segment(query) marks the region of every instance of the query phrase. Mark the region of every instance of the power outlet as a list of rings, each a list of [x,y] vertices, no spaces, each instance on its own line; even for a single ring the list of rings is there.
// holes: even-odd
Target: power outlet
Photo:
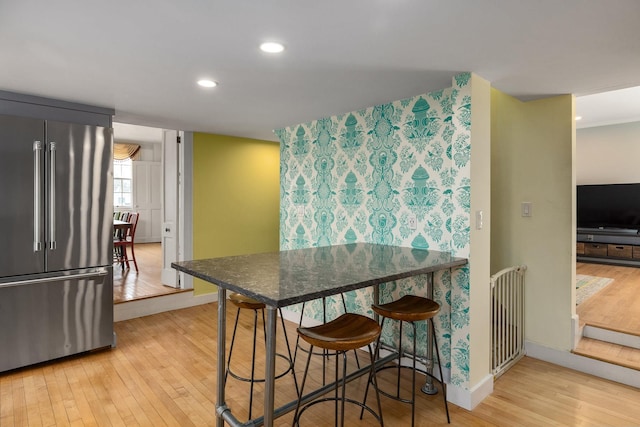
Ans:
[[[305,211],[305,207],[303,206],[299,206],[297,209],[297,216],[299,221],[301,221],[304,219]]]
[[[409,228],[412,230],[416,230],[417,228],[417,219],[415,215],[414,214],[410,214],[409,217]]]

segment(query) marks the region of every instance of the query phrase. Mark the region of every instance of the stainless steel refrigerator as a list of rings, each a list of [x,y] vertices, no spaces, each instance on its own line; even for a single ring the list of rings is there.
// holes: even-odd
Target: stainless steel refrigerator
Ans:
[[[111,346],[114,341],[113,322],[112,226],[113,222],[112,138],[111,129],[101,127],[28,118],[0,115],[0,239],[2,247],[0,254],[0,372],[103,347]]]

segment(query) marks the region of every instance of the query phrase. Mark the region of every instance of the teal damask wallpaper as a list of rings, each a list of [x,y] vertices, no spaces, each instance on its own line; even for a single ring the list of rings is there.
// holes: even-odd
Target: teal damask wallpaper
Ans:
[[[359,241],[390,244],[450,252],[457,256],[470,257],[470,218],[471,90],[471,74],[465,73],[455,77],[450,88],[394,102],[294,126],[275,131],[281,141],[280,248],[285,249],[321,246]],[[468,389],[469,377],[469,268],[440,273],[435,276],[434,298],[442,305],[437,321],[438,341],[444,364],[451,372],[450,383]],[[386,284],[381,290],[381,301],[389,301],[407,293],[424,294],[427,276]],[[345,293],[348,310],[370,311],[371,291]],[[342,312],[342,302],[336,298],[327,305],[328,317]],[[305,307],[305,316],[321,319],[321,304]],[[421,322],[418,340],[423,344],[427,326]],[[385,328],[383,337],[389,342],[396,331]],[[425,353],[424,343],[419,352]]]

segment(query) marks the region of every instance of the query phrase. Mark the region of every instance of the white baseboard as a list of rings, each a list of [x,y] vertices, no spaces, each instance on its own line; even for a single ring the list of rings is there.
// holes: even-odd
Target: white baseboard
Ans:
[[[182,292],[173,294],[138,300],[117,304],[114,305],[114,322],[126,320],[178,309],[195,306],[217,301],[217,292],[194,296],[193,292]]]
[[[465,389],[452,385],[447,385],[447,400],[452,403],[467,410],[472,410],[488,396],[493,392],[493,386],[494,384],[493,375],[488,374],[475,386],[471,390]]]
[[[628,385],[633,387],[640,388],[640,371],[619,366],[575,354],[565,351],[545,347],[539,344],[526,341],[525,344],[526,355],[538,359],[605,379]]]

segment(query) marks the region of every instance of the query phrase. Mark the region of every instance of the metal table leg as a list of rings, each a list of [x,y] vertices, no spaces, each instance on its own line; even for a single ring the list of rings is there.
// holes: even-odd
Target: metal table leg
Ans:
[[[438,389],[434,386],[432,377],[434,364],[433,353],[433,342],[435,338],[430,327],[427,326],[427,341],[426,370],[428,374],[426,377],[426,381],[421,390],[423,393],[430,395],[434,395],[438,393]],[[433,300],[434,296],[434,273],[432,272],[428,274],[427,291],[428,298]]]
[[[274,404],[275,382],[275,365],[276,343],[276,329],[277,311],[276,307],[266,306],[267,315],[266,334],[265,375],[264,415],[264,427],[272,427],[274,420]]]
[[[224,420],[222,415],[227,409],[225,401],[225,375],[226,369],[225,365],[226,361],[226,291],[223,287],[218,287],[218,323],[217,344],[218,348],[217,367],[217,388],[216,411],[216,427],[224,427]]]
[[[378,284],[373,287],[373,302],[374,304],[378,304],[380,303],[379,290],[380,285]],[[375,320],[379,323],[379,316],[378,314],[374,312],[374,316]]]

